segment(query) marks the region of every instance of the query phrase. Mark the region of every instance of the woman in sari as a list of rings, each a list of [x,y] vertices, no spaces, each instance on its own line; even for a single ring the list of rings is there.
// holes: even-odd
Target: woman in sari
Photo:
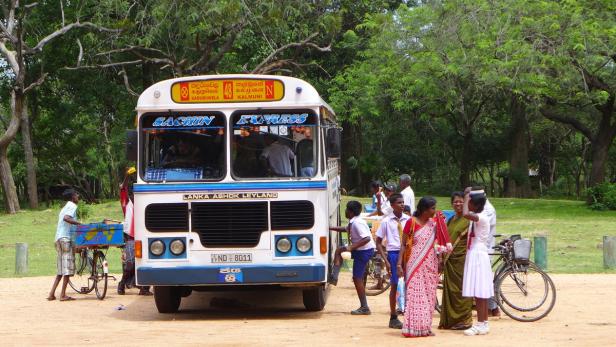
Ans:
[[[410,337],[433,336],[431,328],[432,322],[432,316],[436,301],[436,290],[438,282],[438,260],[437,253],[451,251],[451,245],[442,213],[436,213],[436,200],[432,197],[422,197],[412,218],[407,222],[403,231],[402,243],[404,247],[399,257],[398,264],[398,273],[405,278],[405,312],[402,331],[403,336]]]
[[[447,225],[450,237],[453,242],[453,252],[443,257],[443,271],[444,277],[443,286],[442,307],[439,325],[439,329],[463,330],[472,327],[472,298],[467,298],[462,296],[462,286],[467,244],[467,235],[469,224],[469,220],[463,217],[464,196],[463,192],[453,192],[451,199],[452,205],[456,215],[450,219]]]

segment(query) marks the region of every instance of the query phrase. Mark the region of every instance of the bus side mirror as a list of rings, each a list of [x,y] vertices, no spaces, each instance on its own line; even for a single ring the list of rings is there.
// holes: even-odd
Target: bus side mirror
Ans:
[[[328,158],[341,158],[341,136],[342,128],[328,128],[326,134],[326,154]]]
[[[135,130],[127,130],[126,133],[126,157],[128,161],[132,161],[136,162],[137,160],[138,146],[138,140],[137,131]]]

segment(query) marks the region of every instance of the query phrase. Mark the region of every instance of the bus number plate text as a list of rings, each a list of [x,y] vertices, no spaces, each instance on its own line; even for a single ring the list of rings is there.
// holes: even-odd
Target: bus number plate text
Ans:
[[[252,254],[211,254],[211,263],[251,263],[252,261]]]

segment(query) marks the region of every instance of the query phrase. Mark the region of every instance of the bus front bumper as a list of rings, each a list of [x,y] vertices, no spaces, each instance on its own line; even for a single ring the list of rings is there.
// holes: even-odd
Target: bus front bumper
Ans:
[[[156,286],[175,285],[220,285],[231,284],[235,285],[250,284],[278,284],[301,283],[316,283],[325,281],[325,266],[321,264],[312,265],[282,265],[260,266],[253,265],[207,266],[190,266],[168,267],[163,268],[142,266],[137,269],[137,280],[139,285],[152,285]]]

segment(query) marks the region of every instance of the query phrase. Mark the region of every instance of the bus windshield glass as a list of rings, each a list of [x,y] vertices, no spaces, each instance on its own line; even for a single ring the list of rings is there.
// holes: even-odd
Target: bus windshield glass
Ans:
[[[318,154],[317,147],[317,116],[313,111],[303,110],[261,110],[257,111],[239,111],[234,113],[231,118],[231,123],[233,131],[231,161],[232,174],[236,178],[264,178],[271,177],[282,178],[303,177],[307,178],[315,176]]]
[[[142,142],[142,173],[144,181],[186,181],[219,180],[223,179],[225,175],[225,117],[222,113],[208,112],[174,112],[170,113],[148,113],[141,118]]]

